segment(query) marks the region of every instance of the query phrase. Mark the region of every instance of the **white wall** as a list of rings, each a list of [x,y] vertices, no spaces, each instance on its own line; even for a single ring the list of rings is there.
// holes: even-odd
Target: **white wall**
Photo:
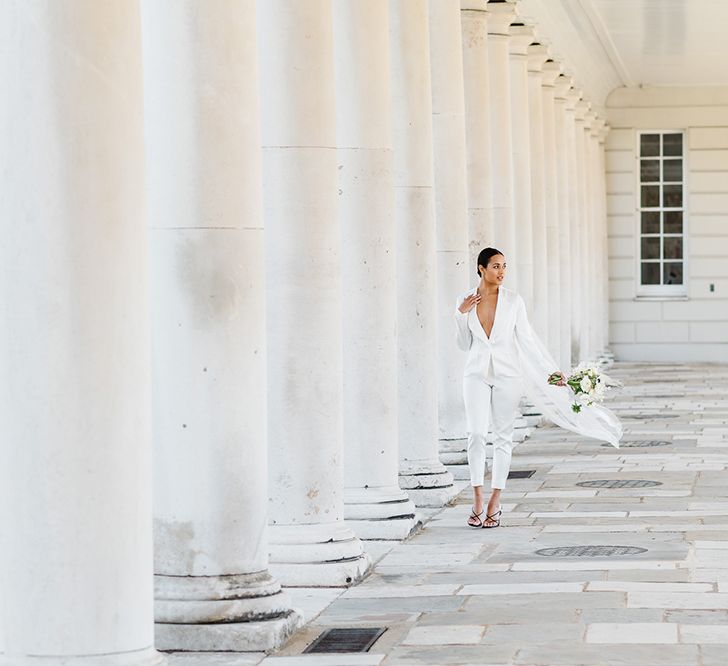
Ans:
[[[607,99],[607,117],[612,130],[606,140],[606,159],[609,231],[610,345],[618,360],[675,361],[711,361],[728,362],[728,88],[670,88],[616,89]],[[681,299],[637,299],[639,220],[638,216],[636,130],[678,129],[686,131],[684,150],[686,163],[685,209],[686,243],[685,250],[687,295]]]

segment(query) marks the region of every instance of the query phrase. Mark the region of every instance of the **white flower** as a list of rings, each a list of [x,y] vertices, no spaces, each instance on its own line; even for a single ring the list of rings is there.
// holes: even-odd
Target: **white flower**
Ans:
[[[591,379],[585,375],[581,380],[579,386],[583,392],[588,393],[592,390],[593,387]]]

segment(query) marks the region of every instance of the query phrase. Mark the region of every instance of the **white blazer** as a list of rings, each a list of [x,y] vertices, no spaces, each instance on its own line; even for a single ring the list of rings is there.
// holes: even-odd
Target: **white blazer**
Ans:
[[[458,310],[465,298],[477,292],[477,286],[458,297],[455,310],[457,341],[459,348],[468,353],[463,376],[476,375],[485,376],[492,356],[493,375],[511,377],[522,376],[523,371],[517,345],[517,339],[522,348],[535,349],[534,335],[528,319],[524,302],[521,295],[500,285],[491,335],[487,336],[478,318],[475,306],[465,315]],[[550,357],[544,361],[553,366],[552,373],[558,370],[556,363]]]

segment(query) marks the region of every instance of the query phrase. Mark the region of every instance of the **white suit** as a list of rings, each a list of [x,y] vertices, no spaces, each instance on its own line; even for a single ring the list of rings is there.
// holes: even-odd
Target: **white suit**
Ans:
[[[463,394],[467,417],[468,441],[468,459],[472,486],[483,485],[486,455],[486,437],[490,425],[493,433],[493,449],[492,488],[504,489],[510,467],[513,444],[513,429],[518,405],[524,391],[522,367],[516,342],[517,335],[526,345],[531,343],[533,334],[527,318],[524,302],[518,294],[501,286],[499,290],[491,335],[487,337],[474,308],[464,315],[458,309],[466,297],[476,293],[475,288],[459,296],[455,312],[458,346],[468,354],[464,372]],[[554,363],[551,372],[558,370]]]
[[[611,411],[600,405],[593,405],[576,414],[571,410],[571,389],[547,384],[548,375],[559,370],[553,358],[534,332],[528,320],[524,301],[517,293],[500,286],[491,335],[487,337],[478,318],[475,306],[465,315],[458,310],[466,297],[476,293],[476,287],[458,297],[455,315],[458,346],[468,354],[464,372],[463,393],[467,416],[468,440],[468,458],[472,486],[482,485],[485,471],[485,442],[491,420],[494,439],[492,488],[504,488],[510,467],[513,429],[517,406],[524,391],[544,415],[557,425],[585,436],[606,441],[617,447],[622,434],[622,425]]]

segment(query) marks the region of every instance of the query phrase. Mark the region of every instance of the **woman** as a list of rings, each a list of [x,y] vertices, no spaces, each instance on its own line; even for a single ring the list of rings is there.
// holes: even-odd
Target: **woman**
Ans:
[[[478,255],[477,270],[480,281],[478,286],[459,297],[455,314],[458,347],[469,352],[464,371],[463,394],[467,417],[468,443],[468,461],[474,494],[474,506],[467,522],[470,527],[494,528],[500,526],[500,497],[508,476],[513,445],[513,430],[518,405],[525,391],[545,416],[558,425],[586,436],[606,440],[617,447],[622,433],[621,424],[610,411],[597,405],[588,408],[578,415],[573,413],[564,375],[556,370],[557,364],[532,330],[527,317],[524,301],[518,294],[501,286],[506,272],[505,256],[495,248],[486,248]],[[485,447],[489,426],[493,434],[493,453],[491,495],[485,510],[483,487],[486,460]],[[548,376],[555,372],[562,376],[557,385],[548,385]]]

